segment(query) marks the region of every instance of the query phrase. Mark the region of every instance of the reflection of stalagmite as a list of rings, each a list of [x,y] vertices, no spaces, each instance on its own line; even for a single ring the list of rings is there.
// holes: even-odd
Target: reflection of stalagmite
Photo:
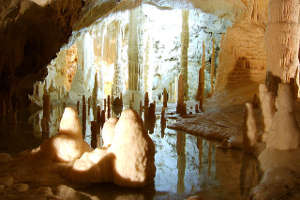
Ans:
[[[85,137],[86,125],[86,106],[85,97],[83,94],[82,99],[82,131],[83,137]]]
[[[180,114],[186,114],[184,113],[183,113],[184,99],[184,87],[185,87],[184,85],[183,78],[182,74],[179,75],[178,84],[178,95],[177,102],[176,113]]]
[[[176,147],[177,153],[177,158],[178,156],[177,163],[178,174],[177,191],[179,193],[184,193],[185,186],[184,185],[184,178],[186,166],[186,159],[185,150],[186,140],[186,136],[184,133],[180,132],[178,132],[177,135]]]
[[[209,142],[208,155],[208,176],[212,175],[211,174],[212,159],[212,149],[213,145],[212,147],[212,142]]]
[[[203,149],[202,138],[201,137],[197,137],[197,145],[199,153],[199,175],[200,173],[200,172],[202,168],[202,163]]]
[[[198,100],[200,104],[199,107],[202,112],[204,112],[203,105],[204,101],[205,79],[205,44],[203,41],[203,46],[202,50],[203,48],[202,59],[202,63],[201,67],[199,71],[199,78],[198,87],[197,91],[196,100]]]
[[[189,11],[187,10],[182,10],[182,23],[181,42],[181,74],[183,75],[184,91],[184,99],[188,100],[188,57],[189,39]]]
[[[210,79],[210,83],[211,87],[210,96],[212,96],[214,92],[214,84],[215,68],[215,40],[213,37],[212,41],[213,41],[212,51],[211,64]]]
[[[167,107],[168,98],[168,94],[166,89],[164,87],[163,92],[163,107]]]

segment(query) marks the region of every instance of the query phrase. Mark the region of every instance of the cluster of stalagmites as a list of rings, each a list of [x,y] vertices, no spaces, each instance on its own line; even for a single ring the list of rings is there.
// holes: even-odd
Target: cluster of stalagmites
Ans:
[[[104,144],[102,148],[92,148],[83,140],[82,129],[76,110],[70,107],[66,107],[60,123],[59,133],[51,138],[47,139],[37,148],[24,154],[24,156],[39,162],[48,163],[46,166],[35,166],[36,163],[32,163],[32,169],[38,168],[43,171],[40,175],[38,169],[35,175],[43,179],[43,176],[52,176],[53,174],[46,175],[42,168],[49,169],[53,165],[53,171],[63,177],[63,180],[78,184],[111,182],[121,186],[132,187],[141,187],[153,183],[156,170],[154,162],[155,147],[153,142],[144,129],[142,120],[138,114],[132,109],[123,110],[119,119],[115,118],[111,118],[105,122],[102,131],[103,140]],[[20,170],[26,171],[27,167],[24,169],[19,169],[15,172],[11,173],[19,180],[34,181],[31,177],[18,172]]]
[[[258,152],[258,159],[264,175],[259,185],[254,188],[252,192],[253,199],[279,199],[295,188],[300,182],[298,177],[300,173],[300,129],[295,118],[294,107],[294,100],[292,90],[290,84],[279,84],[277,93],[277,97],[274,97],[271,92],[269,92],[266,86],[262,84],[259,88],[259,95],[260,101],[264,124],[264,130],[258,130],[253,112],[253,107],[251,103],[246,103],[246,125],[247,129],[244,139],[245,148],[249,151],[254,151]]]

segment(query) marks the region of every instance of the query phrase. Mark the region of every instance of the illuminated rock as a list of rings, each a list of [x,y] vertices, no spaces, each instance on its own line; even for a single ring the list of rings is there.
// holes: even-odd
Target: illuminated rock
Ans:
[[[276,98],[275,105],[277,110],[274,115],[268,136],[267,137],[266,142],[267,148],[271,148],[281,150],[286,150],[295,149],[299,147],[299,138],[300,130],[297,123],[296,119],[294,115],[294,105],[292,93],[291,89],[289,84],[279,84],[278,93],[278,97]]]
[[[113,176],[113,182],[118,185],[123,186],[129,186],[134,187],[143,186],[152,182],[154,178],[156,169],[154,162],[155,147],[153,142],[144,129],[142,120],[138,114],[134,110],[128,109],[123,111],[119,120],[116,125],[115,130],[115,136],[113,140],[112,144],[108,151],[113,153],[115,157]]]
[[[80,123],[77,112],[71,107],[66,107],[60,123],[59,132],[57,135],[44,142],[41,146],[41,153],[46,155],[46,157],[56,161],[69,162],[73,161],[81,156],[85,152],[90,150],[89,145],[84,141],[82,137],[82,133]]]
[[[103,147],[109,147],[112,143],[115,133],[115,127],[117,122],[118,122],[117,118],[110,118],[109,120],[105,122],[102,130]]]

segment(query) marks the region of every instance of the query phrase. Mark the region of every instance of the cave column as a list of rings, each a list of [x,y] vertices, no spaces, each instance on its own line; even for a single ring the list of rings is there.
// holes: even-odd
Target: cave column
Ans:
[[[139,56],[138,39],[139,37],[138,32],[138,28],[140,9],[138,8],[130,11],[129,28],[128,57],[128,82],[129,88],[127,89],[137,91],[140,89],[139,83],[140,73]]]
[[[188,57],[189,39],[189,22],[188,24],[189,18],[189,11],[187,10],[183,10],[182,13],[182,23],[181,42],[181,73],[183,76],[183,81],[185,86],[184,91],[184,97],[187,101],[188,97]]]
[[[116,28],[115,26],[116,34],[116,45],[115,49],[116,53],[116,57],[114,67],[113,87],[112,90],[112,97],[116,96],[120,96],[119,95],[121,91],[121,80],[120,76],[121,72],[120,65],[121,67],[121,45],[122,41],[121,34],[121,29],[119,21],[117,24],[116,22]]]
[[[277,83],[280,82],[289,83],[291,78],[295,78],[295,76],[299,62],[298,60],[299,42],[299,37],[300,37],[298,20],[299,16],[299,0],[269,0],[269,13],[265,36],[265,42],[267,57],[267,77],[266,82],[269,89],[275,94],[277,90]]]

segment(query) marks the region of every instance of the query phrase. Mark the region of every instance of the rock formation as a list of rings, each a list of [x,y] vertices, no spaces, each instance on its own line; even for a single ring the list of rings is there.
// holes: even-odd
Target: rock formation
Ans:
[[[118,119],[116,118],[111,118],[109,119],[104,123],[102,131],[103,147],[108,147],[112,145],[110,144],[112,144],[115,133],[115,127],[118,121]]]
[[[77,113],[74,109],[70,107],[66,107],[60,123],[59,129],[59,133],[51,138],[45,141],[40,147],[40,152],[38,152],[47,158],[53,160],[63,162],[69,162],[73,161],[77,159],[85,152],[90,151],[89,145],[83,140],[82,135],[82,131],[79,118]]]

